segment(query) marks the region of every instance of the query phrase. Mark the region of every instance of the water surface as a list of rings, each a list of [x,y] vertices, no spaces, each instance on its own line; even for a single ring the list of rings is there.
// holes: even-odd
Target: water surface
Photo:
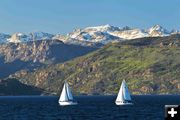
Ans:
[[[180,95],[169,95],[153,96],[147,95],[149,96],[139,96],[132,96],[133,102],[134,100],[134,105],[130,106],[116,106],[114,102],[117,96],[76,96],[75,98],[79,104],[75,106],[59,106],[58,102],[58,97],[52,96],[19,96],[13,97],[15,96],[0,97],[0,120],[6,119],[29,120],[85,120],[130,120],[160,120],[164,119],[164,105],[169,104],[180,104]]]

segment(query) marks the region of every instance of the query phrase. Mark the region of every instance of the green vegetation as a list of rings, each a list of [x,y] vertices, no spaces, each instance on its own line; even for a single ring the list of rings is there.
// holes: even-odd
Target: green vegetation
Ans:
[[[139,39],[117,43],[111,43],[96,51],[86,55],[69,61],[62,64],[53,65],[39,69],[37,71],[30,73],[25,73],[24,71],[20,71],[11,76],[17,79],[26,84],[35,86],[40,88],[47,92],[54,93],[59,93],[61,91],[62,85],[65,80],[69,82],[70,85],[73,89],[76,94],[116,94],[118,91],[122,80],[125,78],[132,94],[180,94],[180,47],[180,37],[177,35],[173,35],[175,36],[160,38],[147,38]]]

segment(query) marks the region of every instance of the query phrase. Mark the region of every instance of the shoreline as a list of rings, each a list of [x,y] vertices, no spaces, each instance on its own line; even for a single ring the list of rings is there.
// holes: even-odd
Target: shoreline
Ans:
[[[32,97],[59,97],[59,95],[8,95],[6,96],[5,94],[4,96],[0,96],[0,98],[6,98],[17,97],[21,98]],[[118,95],[116,95],[74,95],[74,97],[114,97]],[[156,94],[151,94],[145,95],[141,94],[143,95],[130,95],[133,96],[180,96],[180,94],[158,94],[154,95]]]

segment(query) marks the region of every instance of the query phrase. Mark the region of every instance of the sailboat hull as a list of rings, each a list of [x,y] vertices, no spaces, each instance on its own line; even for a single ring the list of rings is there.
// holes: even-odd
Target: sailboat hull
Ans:
[[[62,90],[61,95],[58,102],[59,102],[59,105],[64,106],[73,105],[77,105],[77,102],[75,101],[74,100],[70,89],[68,83],[65,82]]]
[[[78,103],[73,101],[68,101],[66,102],[62,101],[64,102],[60,101],[59,100],[59,105],[62,106],[75,105],[79,104]]]
[[[116,101],[116,103],[115,101],[116,105],[133,105],[133,103],[131,102],[122,102]]]

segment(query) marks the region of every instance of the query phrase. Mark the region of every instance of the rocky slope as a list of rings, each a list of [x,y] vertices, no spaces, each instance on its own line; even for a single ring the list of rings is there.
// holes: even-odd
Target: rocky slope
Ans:
[[[23,84],[20,82],[14,79],[10,79],[12,80],[0,80],[0,92],[1,90],[0,94],[1,96],[4,95],[2,96],[7,95],[38,95],[42,93],[44,91],[40,89],[35,87]]]
[[[124,41],[115,43],[111,43],[96,51],[88,54],[82,57],[77,58],[61,64],[52,65],[47,67],[42,68],[30,73],[25,70],[19,71],[7,79],[18,79],[21,83],[34,86],[42,89],[47,92],[60,94],[59,93],[61,90],[64,80],[68,81],[73,90],[77,94],[115,94],[119,91],[120,84],[123,79],[126,79],[128,85],[130,90],[134,94],[180,94],[180,74],[179,76],[180,68],[180,35],[175,35],[168,37],[150,38],[146,38],[136,39],[129,41]]]
[[[87,53],[97,49],[98,48],[89,47],[85,47],[81,46],[64,44],[64,43],[58,40],[40,40],[38,41],[22,42],[18,43],[14,43],[0,44],[0,78],[3,78],[18,71],[22,69],[25,69],[29,71],[35,70],[35,69],[43,66],[57,63],[61,63],[79,56],[81,56]]]

